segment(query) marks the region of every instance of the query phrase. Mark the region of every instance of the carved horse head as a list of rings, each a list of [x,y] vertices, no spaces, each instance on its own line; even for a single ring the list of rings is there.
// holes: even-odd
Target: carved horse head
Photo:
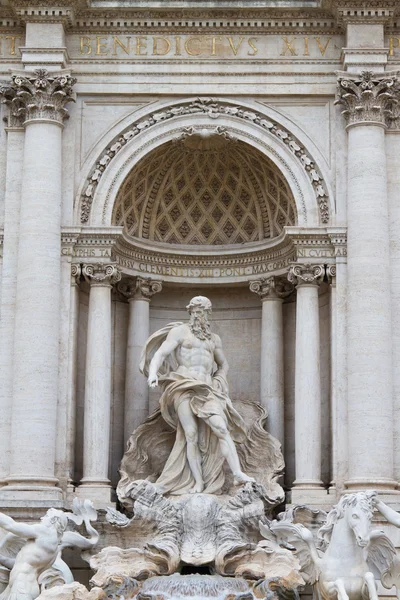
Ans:
[[[367,491],[368,492],[362,492],[344,495],[339,502],[328,514],[326,523],[321,527],[318,533],[318,537],[322,548],[325,549],[330,543],[334,529],[340,522],[353,531],[358,546],[362,548],[366,547],[370,540],[370,527],[373,511],[372,499],[375,493]]]

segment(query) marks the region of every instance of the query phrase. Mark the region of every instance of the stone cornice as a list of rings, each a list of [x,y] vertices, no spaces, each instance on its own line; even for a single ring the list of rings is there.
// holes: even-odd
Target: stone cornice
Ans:
[[[91,264],[113,261],[125,276],[150,278],[170,282],[180,283],[184,280],[193,284],[210,283],[248,282],[257,278],[284,275],[295,260],[299,263],[311,261],[315,264],[334,264],[339,257],[343,258],[346,254],[346,228],[314,228],[288,227],[283,234],[271,242],[260,244],[251,244],[238,248],[221,246],[217,248],[207,247],[198,248],[188,247],[174,247],[168,244],[152,243],[125,237],[120,227],[88,228],[63,229],[62,238],[62,255],[77,263],[90,261]]]
[[[247,1],[245,8],[239,0],[221,0],[210,6],[209,2],[198,0],[175,0],[164,5],[157,0],[138,0],[129,6],[117,6],[115,2],[107,2],[84,0],[60,0],[48,3],[43,0],[11,0],[6,7],[2,7],[1,12],[23,24],[30,22],[52,22],[63,23],[65,27],[112,29],[124,20],[129,28],[137,25],[139,20],[148,23],[163,20],[170,20],[178,28],[181,22],[190,21],[193,27],[197,26],[196,21],[206,20],[213,28],[212,20],[216,18],[216,24],[226,21],[243,19],[243,23],[229,23],[231,27],[242,26],[253,20],[262,22],[270,30],[282,30],[293,28],[303,32],[315,30],[319,31],[341,27],[350,22],[357,23],[383,23],[389,26],[393,23],[393,19],[400,15],[400,8],[396,0],[352,0],[321,0],[313,3],[309,1],[298,7],[259,6],[257,2]]]
[[[323,0],[322,6],[329,10],[336,17],[339,24],[356,23],[362,24],[381,23],[389,26],[393,24],[394,17],[399,14],[399,6],[397,0],[368,0],[368,3],[364,0]]]

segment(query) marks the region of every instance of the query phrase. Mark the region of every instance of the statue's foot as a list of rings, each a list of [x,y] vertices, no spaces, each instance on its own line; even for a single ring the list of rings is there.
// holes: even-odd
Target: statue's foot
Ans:
[[[202,493],[204,489],[204,483],[202,482],[197,482],[192,490],[190,490],[190,492],[191,494]]]
[[[234,485],[238,485],[250,482],[255,482],[254,478],[249,476],[242,472],[239,472],[234,474]]]

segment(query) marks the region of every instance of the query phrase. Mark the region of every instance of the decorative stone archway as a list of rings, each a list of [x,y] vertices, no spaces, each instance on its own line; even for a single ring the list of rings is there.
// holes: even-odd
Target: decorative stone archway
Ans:
[[[329,184],[323,175],[323,171],[301,141],[276,119],[272,119],[266,106],[255,111],[253,106],[239,105],[230,101],[202,98],[195,100],[189,99],[166,105],[161,105],[158,109],[146,114],[120,132],[107,146],[93,165],[88,167],[88,174],[80,189],[76,206],[76,221],[83,225],[110,225],[113,207],[119,189],[131,169],[147,154],[161,145],[178,137],[188,128],[205,129],[214,130],[217,126],[263,153],[278,167],[291,190],[296,203],[299,225],[308,226],[328,225],[333,211],[332,195]]]

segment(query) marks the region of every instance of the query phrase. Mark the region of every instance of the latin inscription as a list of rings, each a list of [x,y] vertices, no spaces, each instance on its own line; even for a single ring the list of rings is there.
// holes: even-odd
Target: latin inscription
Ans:
[[[136,35],[132,34],[120,35],[71,35],[68,39],[68,50],[73,58],[97,58],[120,59],[161,58],[177,59],[181,58],[224,59],[248,59],[255,58],[259,59],[302,58],[316,58],[339,59],[344,40],[342,36],[316,36],[299,34],[287,36],[265,35],[248,36],[244,35],[209,35],[200,33],[195,35]]]
[[[169,265],[156,265],[143,262],[139,262],[121,257],[117,257],[117,261],[120,266],[148,275],[152,275],[165,276],[179,278],[223,278],[240,277],[252,275],[262,275],[280,269],[287,267],[289,263],[287,259],[255,265],[244,266],[208,267],[207,268],[201,267],[184,267]]]

